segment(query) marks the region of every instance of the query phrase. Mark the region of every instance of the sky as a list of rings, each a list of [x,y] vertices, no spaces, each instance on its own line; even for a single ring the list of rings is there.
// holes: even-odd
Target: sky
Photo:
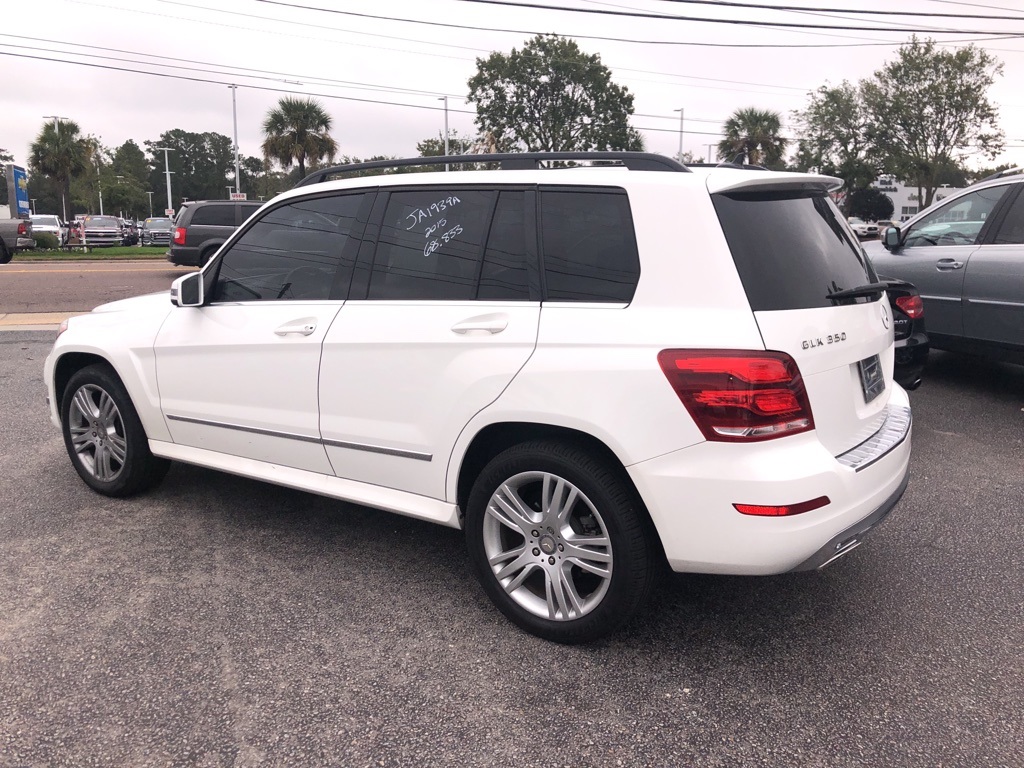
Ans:
[[[477,58],[521,47],[535,32],[571,35],[585,53],[598,53],[616,81],[635,96],[632,124],[645,138],[647,150],[673,156],[680,147],[706,160],[728,116],[741,107],[769,108],[783,115],[785,136],[799,135],[791,113],[807,106],[808,93],[821,86],[867,78],[895,56],[914,28],[952,48],[973,41],[1003,62],[1005,71],[988,93],[998,109],[1007,147],[995,161],[975,155],[967,165],[985,168],[997,162],[1024,163],[1024,0],[818,0],[815,6],[836,11],[811,10],[812,0],[748,0],[749,4],[800,6],[809,10],[785,11],[678,0],[530,0],[533,4],[585,10],[686,16],[692,20],[658,19],[515,6],[529,0],[509,0],[503,4],[464,0],[17,0],[0,6],[0,144],[23,166],[45,119],[70,118],[111,149],[130,139],[141,145],[172,129],[233,135],[232,84],[236,84],[238,143],[242,154],[261,156],[261,122],[282,96],[313,96],[333,118],[332,132],[342,154],[363,158],[375,155],[416,156],[416,142],[443,132],[446,112],[451,131],[475,136],[474,107],[464,101]],[[1021,21],[936,17],[934,13],[1021,17]],[[921,17],[856,14],[852,9],[928,13]],[[810,29],[782,25],[855,26],[858,30]]]

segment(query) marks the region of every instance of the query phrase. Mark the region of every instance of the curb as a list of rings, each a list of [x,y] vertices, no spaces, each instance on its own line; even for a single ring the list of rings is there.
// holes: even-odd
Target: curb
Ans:
[[[62,321],[76,315],[87,314],[84,312],[55,312],[51,313],[0,313],[0,331],[44,331],[49,330],[56,331]]]

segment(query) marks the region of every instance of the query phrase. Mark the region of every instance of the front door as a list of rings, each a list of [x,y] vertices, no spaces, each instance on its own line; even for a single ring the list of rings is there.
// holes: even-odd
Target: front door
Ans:
[[[175,443],[240,457],[333,475],[319,433],[318,383],[322,343],[342,304],[351,274],[352,231],[360,227],[356,219],[361,207],[370,204],[361,193],[292,200],[267,211],[222,251],[221,255],[207,270],[210,299],[204,307],[175,309],[159,332],[155,352],[162,410]]]

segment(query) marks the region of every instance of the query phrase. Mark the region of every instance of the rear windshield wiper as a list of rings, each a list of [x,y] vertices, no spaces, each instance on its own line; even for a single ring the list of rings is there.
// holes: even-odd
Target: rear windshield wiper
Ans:
[[[864,297],[869,297],[876,300],[888,287],[887,282],[875,282],[852,288],[839,290],[826,294],[826,298],[832,300],[839,300]]]

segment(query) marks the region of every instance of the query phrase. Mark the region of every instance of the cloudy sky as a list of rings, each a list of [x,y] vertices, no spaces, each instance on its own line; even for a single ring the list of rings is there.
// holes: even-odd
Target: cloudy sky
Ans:
[[[416,142],[443,130],[445,95],[451,129],[474,135],[473,110],[464,100],[477,57],[518,48],[535,33],[550,32],[573,36],[584,51],[599,54],[617,82],[635,94],[633,125],[643,133],[649,150],[671,155],[678,151],[682,108],[684,149],[706,158],[709,146],[720,138],[721,123],[738,107],[775,109],[785,117],[787,135],[797,135],[789,113],[806,105],[806,93],[824,84],[866,78],[892,58],[912,28],[951,46],[973,41],[1003,61],[1006,71],[989,93],[999,108],[1008,147],[998,161],[1024,165],[1024,0],[788,0],[748,0],[756,8],[728,8],[729,3],[686,0],[529,0],[535,4],[590,12],[513,7],[528,0],[495,3],[467,0],[16,0],[0,7],[0,145],[23,164],[46,115],[70,118],[111,148],[131,138],[140,145],[171,129],[232,134],[231,84],[237,84],[238,141],[243,154],[260,155],[261,120],[284,94],[316,96],[334,119],[333,132],[343,154],[362,157],[378,154],[414,156]],[[685,17],[691,20],[637,18],[593,11],[646,13]],[[921,16],[861,15],[850,10],[919,12]],[[832,10],[778,11],[764,5],[813,6]],[[944,18],[936,14],[974,14],[990,18]],[[812,26],[857,27],[821,30]]]

